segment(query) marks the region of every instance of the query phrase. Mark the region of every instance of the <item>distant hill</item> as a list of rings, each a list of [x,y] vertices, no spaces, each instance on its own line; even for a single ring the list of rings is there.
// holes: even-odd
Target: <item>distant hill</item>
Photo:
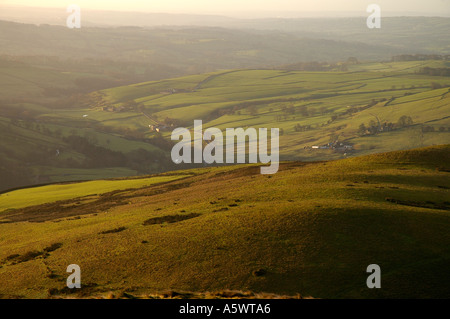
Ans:
[[[0,21],[0,41],[6,44],[0,47],[0,54],[20,56],[55,56],[64,59],[102,58],[129,62],[137,60],[151,64],[162,64],[178,68],[190,66],[196,70],[214,70],[225,68],[257,67],[305,61],[337,61],[353,56],[363,59],[389,59],[393,55],[410,52],[393,46],[379,45],[336,39],[323,39],[319,37],[310,37],[274,30],[239,29],[233,28],[193,26],[159,26],[151,28],[131,27],[102,28],[96,27],[83,27],[79,29],[69,29],[65,26],[43,25],[38,26],[4,21]]]
[[[166,27],[179,29],[204,28],[223,28],[248,32],[251,31],[276,32],[302,38],[330,40],[341,42],[362,43],[366,45],[384,47],[384,51],[373,50],[373,58],[386,58],[383,54],[408,53],[419,53],[450,54],[448,46],[450,39],[448,32],[450,25],[450,18],[435,16],[431,17],[421,16],[408,16],[408,13],[399,13],[395,16],[391,16],[387,13],[383,14],[382,23],[382,29],[367,29],[365,12],[361,12],[356,17],[352,14],[347,17],[343,16],[335,17],[330,12],[330,17],[316,18],[261,18],[245,19],[217,15],[181,14],[137,12],[129,12],[82,10],[82,27],[88,28],[93,27],[109,28],[114,27],[132,27],[155,28]],[[2,5],[0,12],[0,20],[41,25],[47,25],[66,26],[67,13],[64,6],[60,8],[32,8],[8,6]],[[361,58],[366,56],[365,48],[360,48],[353,54]],[[339,52],[328,51],[326,59],[334,59]],[[264,42],[271,44],[269,37]],[[300,61],[304,58],[300,54]]]

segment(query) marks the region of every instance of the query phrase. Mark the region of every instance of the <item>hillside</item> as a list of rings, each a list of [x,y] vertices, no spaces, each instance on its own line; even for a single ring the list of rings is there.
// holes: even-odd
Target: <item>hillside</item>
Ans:
[[[109,108],[120,108],[132,101],[137,104],[140,112],[130,112],[113,119],[111,112],[102,112],[99,106],[90,110],[91,117],[107,125],[143,127],[147,124],[154,124],[154,120],[167,125],[192,127],[194,119],[203,119],[203,127],[217,127],[222,130],[238,127],[276,127],[281,129],[280,150],[282,158],[289,160],[321,160],[342,158],[349,156],[443,144],[450,142],[450,97],[449,93],[450,79],[446,76],[431,76],[421,71],[427,68],[435,69],[448,67],[448,61],[416,61],[375,63],[342,63],[338,65],[303,63],[286,66],[280,69],[231,70],[159,81],[149,82],[103,90],[92,95]],[[312,150],[311,146],[321,146],[336,141],[353,147],[352,151],[342,152],[331,149]],[[410,122],[401,122],[402,117],[410,117]],[[163,136],[170,137],[170,130]]]
[[[170,290],[204,293],[229,289],[289,295],[298,294],[320,298],[449,298],[450,235],[450,200],[449,193],[450,149],[448,145],[324,162],[284,162],[277,174],[270,176],[260,175],[258,166],[250,165],[195,169],[128,180],[98,181],[93,184],[64,184],[18,190],[0,195],[0,297],[9,298],[71,296],[65,288],[66,268],[69,264],[79,264],[82,270],[82,287],[77,296],[116,294],[150,295]],[[369,290],[366,286],[366,267],[373,263],[380,265],[382,272],[382,289]]]
[[[95,59],[101,64],[105,61],[118,61],[119,63],[140,61],[156,68],[156,72],[164,74],[162,69],[167,68],[185,72],[206,72],[224,68],[258,67],[302,61],[321,60],[340,61],[356,53],[363,59],[389,59],[391,54],[410,53],[415,52],[391,46],[373,45],[358,42],[315,39],[277,31],[262,31],[251,29],[242,29],[210,27],[160,25],[152,28],[128,27],[112,27],[108,28],[84,27],[80,31],[68,29],[66,26],[22,24],[0,20],[0,41],[9,45],[0,47],[0,55],[29,56],[43,56],[58,57],[62,60],[83,60]],[[446,53],[445,49],[439,52]]]
[[[87,73],[85,69],[72,66],[61,69],[62,61],[31,59],[27,63],[4,58],[0,60],[1,99],[0,132],[2,136],[0,143],[0,190],[29,185],[65,181],[89,180],[151,174],[180,169],[170,159],[170,131],[177,126],[192,127],[194,119],[202,119],[204,128],[217,127],[223,130],[229,127],[276,127],[281,129],[280,153],[282,160],[326,160],[450,143],[450,127],[450,80],[444,71],[448,70],[449,62],[444,60],[429,60],[361,63],[354,60],[334,64],[313,62],[291,64],[271,69],[236,69],[130,84],[131,79],[124,80],[119,66],[113,78],[108,75],[112,70],[108,68],[99,73],[97,66]],[[150,130],[149,125],[169,127],[160,133]],[[117,86],[122,80],[129,83],[123,86]]]
[[[224,28],[231,30],[248,31],[262,30],[267,33],[276,32],[289,36],[304,38],[314,38],[332,40],[337,42],[358,43],[353,48],[359,49],[357,56],[363,54],[378,58],[382,58],[399,51],[416,53],[419,47],[421,53],[450,53],[448,45],[448,31],[450,23],[448,17],[435,16],[431,17],[422,16],[414,17],[401,16],[397,17],[383,16],[383,26],[380,30],[366,29],[365,8],[361,7],[362,11],[356,17],[300,18],[272,18],[240,19],[223,16],[133,12],[95,11],[83,10],[83,28],[104,27],[130,27],[146,29],[164,26],[177,30],[203,27],[203,29]],[[0,12],[0,19],[40,25],[46,25],[65,26],[64,10],[58,9],[16,8],[3,5]],[[342,49],[336,51],[326,50],[318,53],[329,58],[338,56]],[[299,61],[306,57],[311,60],[310,52],[303,52]],[[368,47],[360,44],[365,44],[377,49],[371,52],[366,51]],[[181,33],[181,35],[191,39],[196,37]],[[309,42],[318,46],[320,42]],[[262,47],[261,43],[256,43],[257,47]],[[299,14],[291,12],[293,17]],[[18,33],[13,33],[16,39]],[[19,33],[19,39],[23,34]],[[173,34],[180,37],[178,33]]]

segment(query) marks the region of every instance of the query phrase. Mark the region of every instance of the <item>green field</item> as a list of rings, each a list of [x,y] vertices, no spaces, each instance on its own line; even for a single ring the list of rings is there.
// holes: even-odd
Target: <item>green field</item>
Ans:
[[[380,154],[335,161],[311,163],[291,162],[283,163],[278,173],[272,176],[261,175],[257,166],[236,166],[184,171],[178,175],[132,180],[59,185],[17,191],[1,195],[3,208],[10,208],[0,214],[0,296],[4,298],[90,297],[106,295],[148,297],[169,291],[202,293],[233,290],[308,296],[321,298],[450,298],[448,269],[450,265],[450,239],[448,229],[450,225],[449,180],[450,146],[437,146],[423,149]],[[74,292],[64,289],[68,275],[65,271],[69,264],[79,264],[82,270],[82,290]],[[374,263],[380,265],[382,272],[382,289],[368,289],[366,267]],[[47,202],[52,196],[63,201],[16,209],[27,196],[37,204]],[[142,187],[92,197],[91,192],[100,193],[130,187]],[[160,178],[171,182],[151,185]],[[68,199],[69,187],[74,199]]]
[[[170,118],[180,121],[180,125],[191,127],[195,119],[202,119],[205,127],[217,127],[223,130],[228,127],[280,127],[284,133],[280,141],[281,156],[286,159],[316,160],[342,158],[342,154],[331,152],[312,152],[303,150],[307,146],[327,144],[332,136],[338,136],[341,141],[355,146],[355,155],[446,143],[450,141],[450,134],[437,132],[442,127],[448,133],[450,108],[449,78],[417,74],[417,70],[425,66],[442,67],[445,63],[441,61],[410,62],[372,63],[352,65],[349,72],[315,72],[272,70],[237,70],[217,72],[208,76],[195,76],[176,79],[144,83],[139,85],[108,89],[101,92],[105,103],[117,106],[130,99],[134,99],[146,113],[159,120]],[[372,120],[379,120],[381,124],[389,122],[395,123],[404,115],[411,116],[413,123],[409,127],[361,138],[358,134],[359,124],[367,124]],[[116,125],[115,121],[105,119],[97,112],[94,117],[108,125]],[[436,132],[421,135],[422,127],[432,125]],[[310,126],[307,132],[296,132],[295,125]],[[137,115],[121,122],[136,125]],[[176,93],[160,95],[160,91],[169,91],[173,89]],[[431,87],[431,83],[437,83],[440,87]],[[164,134],[169,137],[170,131]],[[286,108],[292,109],[287,113]],[[349,109],[356,110],[349,113]]]
[[[185,177],[187,175],[170,175],[168,176],[160,176],[145,178],[140,178],[125,180],[98,180],[79,183],[58,184],[54,184],[37,188],[23,189],[10,192],[0,195],[0,212],[7,209],[13,209],[42,204],[57,201],[70,199],[76,197],[82,197],[107,193],[112,191],[139,188],[161,183],[169,182],[175,180]]]
[[[71,105],[64,105],[68,101],[55,97],[38,97],[47,92],[41,83],[46,83],[47,87],[74,90],[75,81],[81,74],[51,70],[19,63],[0,65],[0,78],[16,88],[4,88],[5,97],[10,97],[14,102],[1,105],[0,130],[2,137],[0,141],[1,168],[6,172],[17,172],[15,166],[26,167],[23,176],[12,176],[1,181],[1,189],[8,189],[12,187],[60,181],[101,179],[157,173],[175,169],[169,158],[171,130],[177,125],[192,128],[194,120],[202,119],[204,128],[215,127],[221,129],[241,127],[276,127],[282,130],[280,138],[280,155],[282,160],[298,160],[309,161],[334,159],[450,143],[450,81],[448,77],[419,74],[422,67],[447,67],[446,61],[429,60],[402,62],[375,62],[351,64],[345,72],[336,70],[317,72],[288,70],[254,69],[221,70],[209,73],[115,87],[69,98]],[[322,146],[336,140],[344,145],[351,145],[353,150],[344,152],[331,149],[311,149],[312,146]],[[368,134],[359,132],[361,123],[368,127],[374,123],[380,126],[390,124],[392,129]],[[176,125],[160,133],[151,132],[149,125],[164,125],[175,121]],[[67,138],[80,137],[89,147],[77,148],[78,142],[68,143]],[[30,90],[27,101],[18,102],[19,90]],[[406,126],[397,126],[401,116],[410,116],[411,122]],[[121,154],[126,159],[107,164],[107,160]],[[98,156],[110,150],[103,164]],[[46,79],[49,73],[53,74],[51,83]],[[160,141],[160,135],[166,140],[165,145]],[[14,74],[14,82],[9,78]]]

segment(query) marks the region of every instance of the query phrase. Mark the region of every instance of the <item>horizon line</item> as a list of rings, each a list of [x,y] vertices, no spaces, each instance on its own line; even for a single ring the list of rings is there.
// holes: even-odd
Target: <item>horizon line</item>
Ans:
[[[315,18],[343,18],[366,17],[368,13],[356,10],[352,11],[345,10],[345,11],[316,10],[308,11],[293,11],[283,10],[277,11],[269,10],[249,11],[241,10],[204,11],[200,12],[188,11],[184,10],[180,11],[173,10],[159,11],[153,11],[145,10],[139,11],[135,9],[129,10],[109,8],[105,9],[88,8],[81,10],[89,12],[104,12],[125,13],[130,14],[134,13],[139,14],[157,14],[180,15],[216,16],[240,19],[265,19],[269,18],[278,19]],[[429,12],[411,11],[405,12],[385,10],[384,13],[385,17],[435,17],[450,18],[450,12],[445,14],[436,12]],[[20,8],[46,10],[59,10],[62,8],[66,9],[67,6],[56,7],[54,6],[33,6],[21,4],[0,4],[0,7],[7,8]],[[244,17],[244,15],[250,15],[254,17]],[[336,16],[331,15],[336,13]],[[266,16],[263,15],[270,14]]]

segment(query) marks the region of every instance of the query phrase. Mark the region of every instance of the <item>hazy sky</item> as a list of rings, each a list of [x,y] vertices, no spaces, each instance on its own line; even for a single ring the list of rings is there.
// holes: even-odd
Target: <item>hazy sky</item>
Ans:
[[[85,9],[117,10],[157,12],[213,13],[266,11],[269,12],[328,12],[332,11],[343,12],[359,12],[363,15],[367,6],[372,3],[380,5],[383,11],[387,12],[408,13],[412,12],[419,13],[426,15],[432,14],[447,15],[450,13],[450,0],[124,0],[21,0],[0,0],[0,4],[52,7],[66,7],[70,4],[76,4]]]

